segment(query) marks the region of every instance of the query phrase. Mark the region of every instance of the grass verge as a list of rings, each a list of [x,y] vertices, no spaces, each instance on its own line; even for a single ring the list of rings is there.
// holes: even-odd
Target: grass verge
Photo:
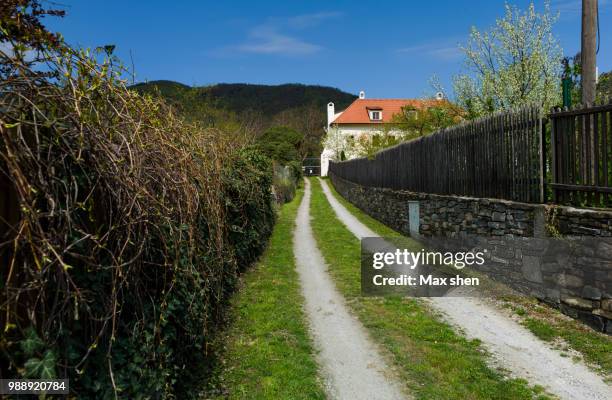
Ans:
[[[478,340],[469,340],[455,333],[449,325],[439,320],[422,302],[409,298],[392,297],[382,298],[360,298],[360,242],[337,218],[324,195],[317,179],[311,179],[313,190],[311,208],[313,230],[319,247],[329,265],[329,270],[338,288],[347,300],[348,304],[376,342],[389,354],[398,372],[405,382],[410,392],[418,399],[521,399],[546,398],[541,387],[530,387],[523,379],[510,379],[487,365],[485,352]],[[379,226],[378,222],[371,219],[365,224],[382,235],[391,235]],[[353,206],[348,209],[361,221],[370,219]]]
[[[597,372],[601,374],[608,383],[612,383],[612,337],[596,331],[582,323],[563,314],[558,310],[541,303],[535,299],[527,297],[502,298],[502,305],[512,311],[516,319],[539,338],[544,341],[548,342],[554,347],[561,351],[563,355],[584,361],[588,365]]]
[[[595,331],[582,323],[564,315],[558,310],[543,304],[533,298],[521,296],[502,297],[502,306],[511,310],[522,324],[539,338],[550,343],[569,356],[580,358],[597,372],[603,375],[607,382],[612,382],[612,337]],[[334,197],[345,207],[361,222],[382,237],[392,237],[402,234],[390,228],[366,214],[344,198],[336,190],[328,180],[330,189]]]
[[[302,308],[303,300],[295,267],[291,241],[297,209],[304,193],[300,190],[293,201],[283,206],[266,251],[258,265],[244,275],[241,289],[232,302],[231,325],[222,340],[226,343],[219,367],[217,398],[230,399],[325,399],[325,394],[318,377],[313,345],[309,337],[305,317]]]
[[[327,180],[328,186],[333,196],[354,216],[363,224],[382,237],[388,237],[403,236],[403,234],[387,226],[368,215],[360,209],[348,201],[338,193],[330,180]]]

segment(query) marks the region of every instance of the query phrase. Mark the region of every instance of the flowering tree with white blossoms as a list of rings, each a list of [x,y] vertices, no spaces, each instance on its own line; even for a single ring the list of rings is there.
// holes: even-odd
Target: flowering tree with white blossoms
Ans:
[[[548,0],[542,13],[537,13],[532,2],[525,12],[514,6],[505,4],[505,13],[488,32],[480,32],[473,26],[467,45],[461,48],[465,55],[468,73],[454,77],[454,89],[457,101],[467,112],[470,118],[531,103],[541,104],[546,111],[560,102],[560,82],[562,50],[551,29],[559,16],[551,14]]]
[[[331,153],[329,158],[335,161],[341,161],[341,153],[344,152],[346,157],[348,158],[352,157],[355,150],[355,143],[354,139],[347,135],[342,133],[335,127],[330,127],[327,132],[323,140],[323,145],[324,149]]]

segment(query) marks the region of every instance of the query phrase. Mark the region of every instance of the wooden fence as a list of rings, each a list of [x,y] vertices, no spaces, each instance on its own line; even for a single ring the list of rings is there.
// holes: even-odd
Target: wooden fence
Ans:
[[[367,186],[383,187],[438,194],[496,198],[527,202],[544,202],[544,147],[543,121],[539,107],[525,107],[513,112],[502,113],[460,125],[378,152],[373,159],[363,158],[330,163],[330,173],[355,183]]]
[[[581,206],[609,207],[612,203],[612,125],[611,121],[612,103],[585,108],[555,110],[549,115],[551,122],[551,161],[552,177],[550,183],[552,190],[553,202]]]

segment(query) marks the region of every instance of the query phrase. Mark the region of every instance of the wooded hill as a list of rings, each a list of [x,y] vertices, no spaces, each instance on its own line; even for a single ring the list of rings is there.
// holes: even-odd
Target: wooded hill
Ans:
[[[192,87],[177,82],[165,80],[159,80],[146,83],[139,83],[131,87],[139,91],[152,93],[158,90],[163,96],[178,101],[184,101],[186,92],[193,92],[197,94],[197,99],[208,104],[214,104],[229,111],[238,113],[248,110],[258,111],[266,115],[274,115],[286,110],[296,108],[313,105],[325,110],[325,105],[330,101],[334,102],[339,109],[347,107],[357,96],[331,87],[315,85],[292,84],[272,85],[263,85],[239,83],[224,83],[202,87]]]
[[[267,129],[273,126],[288,126],[304,134],[309,154],[317,156],[320,152],[320,139],[324,132],[323,128],[326,124],[326,104],[331,101],[335,103],[337,110],[345,109],[357,96],[347,93],[335,88],[315,85],[291,84],[275,85],[262,85],[238,83],[234,84],[223,83],[204,87],[191,87],[174,81],[160,80],[146,83],[139,83],[131,87],[139,92],[160,95],[182,112],[187,119],[200,122],[207,126],[219,126],[237,129],[255,137],[259,136]]]

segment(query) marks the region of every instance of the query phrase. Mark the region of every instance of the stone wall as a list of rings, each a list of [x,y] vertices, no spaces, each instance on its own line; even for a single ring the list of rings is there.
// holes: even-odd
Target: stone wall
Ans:
[[[420,240],[429,247],[487,249],[487,262],[478,270],[523,293],[535,296],[553,305],[572,317],[581,319],[600,331],[612,332],[612,212],[559,206],[518,203],[504,200],[435,195],[382,188],[361,187],[331,174],[330,179],[338,192],[349,201],[371,216],[403,234],[410,235],[408,202],[417,201],[419,206],[418,231]]]

